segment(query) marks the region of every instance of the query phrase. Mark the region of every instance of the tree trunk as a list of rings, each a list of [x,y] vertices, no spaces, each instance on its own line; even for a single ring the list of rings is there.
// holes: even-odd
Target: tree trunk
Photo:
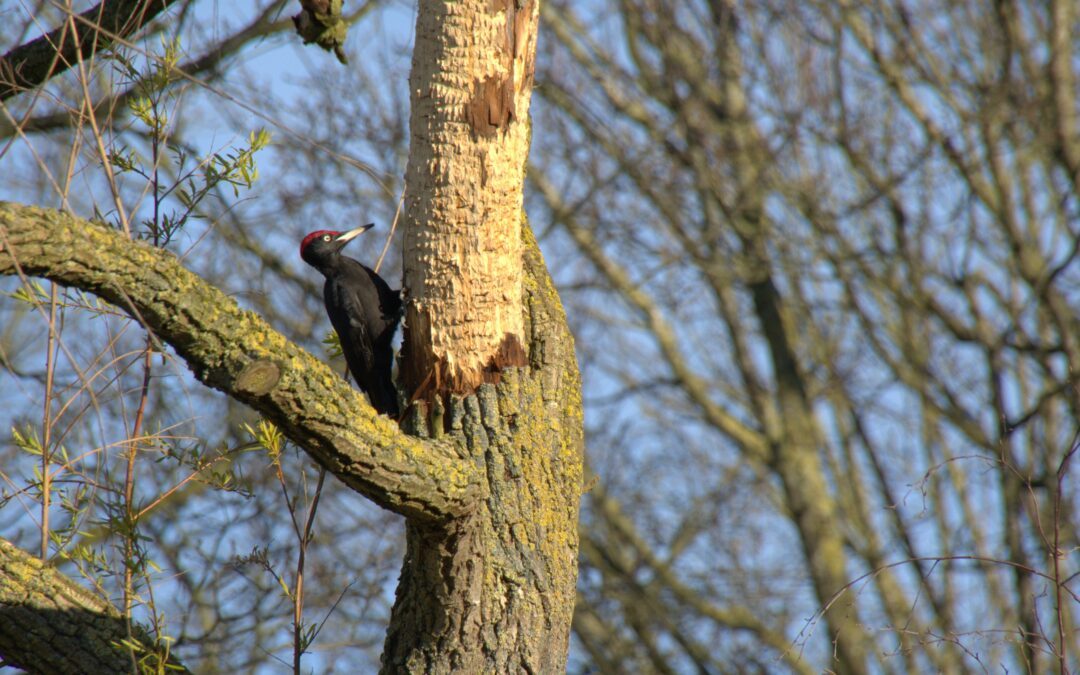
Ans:
[[[404,388],[414,398],[430,399],[432,394],[469,394],[482,382],[497,382],[500,367],[524,365],[521,301],[521,248],[520,229],[525,165],[529,144],[529,105],[534,71],[538,2],[424,0],[419,3],[410,90],[412,107],[410,154],[406,171],[404,269],[407,296],[402,375]]]
[[[577,578],[577,516],[581,485],[582,428],[580,386],[572,342],[561,307],[530,231],[526,228],[525,325],[530,357],[530,367],[504,370],[499,385],[483,384],[475,396],[453,398],[446,413],[431,415],[435,423],[425,430],[424,415],[413,416],[419,433],[441,434],[441,417],[470,450],[474,462],[485,467],[489,493],[472,514],[435,526],[409,521],[406,556],[383,656],[383,673],[505,672],[564,673]]]
[[[408,549],[384,654],[386,672],[445,672],[453,670],[558,672],[564,670],[575,595],[577,552],[577,516],[582,470],[582,425],[580,385],[573,347],[563,311],[530,230],[525,229],[524,331],[529,349],[529,366],[504,372],[499,385],[483,385],[477,395],[452,399],[449,413],[431,415],[437,421],[427,433],[427,417],[414,413],[407,424],[428,441],[405,435],[371,409],[365,398],[321,363],[187,270],[171,255],[94,224],[48,210],[0,203],[0,274],[40,276],[99,295],[129,312],[187,362],[197,378],[256,409],[342,481],[378,504],[408,518]],[[33,591],[33,580],[23,574],[0,575],[7,587],[0,603],[0,655],[31,665],[51,654],[78,665],[79,655],[56,644],[19,642],[24,612],[34,612],[49,624],[49,606],[18,601]],[[72,625],[95,624],[96,613],[61,610]],[[442,432],[444,416],[452,433]]]
[[[413,433],[435,437],[450,432],[484,470],[489,494],[470,515],[436,523],[408,522],[406,557],[383,656],[383,672],[564,672],[575,596],[582,432],[580,389],[572,340],[559,302],[529,229],[521,226],[524,172],[529,143],[528,109],[533,79],[538,3],[422,0],[419,6],[410,90],[412,102],[410,155],[406,174],[404,267],[407,308],[402,365],[402,382],[414,405],[409,424]]]

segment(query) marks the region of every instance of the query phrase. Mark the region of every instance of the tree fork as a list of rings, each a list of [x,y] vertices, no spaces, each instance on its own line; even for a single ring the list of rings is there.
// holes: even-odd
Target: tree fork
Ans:
[[[418,521],[451,518],[471,511],[483,497],[484,479],[479,468],[461,460],[461,449],[445,441],[423,441],[401,434],[393,422],[375,413],[363,396],[321,362],[272,329],[259,316],[239,308],[233,300],[183,267],[171,253],[132,241],[113,229],[48,209],[0,202],[0,275],[40,276],[93,293],[124,310],[161,341],[172,346],[200,381],[257,410],[335,476],[382,507]]]
[[[572,340],[563,311],[529,228],[523,230],[525,255],[523,328],[529,340],[530,367],[504,370],[497,386],[485,382],[473,396],[450,398],[444,417],[451,434],[486,471],[486,497],[474,512],[441,524],[408,522],[406,555],[382,658],[383,673],[516,672],[564,673],[575,600],[578,550],[577,519],[581,488],[583,439],[580,384]],[[441,436],[442,423],[426,428],[427,415],[417,413],[407,423],[415,434]]]
[[[522,324],[529,348],[529,367],[508,370],[497,386],[485,385],[475,397],[451,398],[447,416],[450,439],[437,426],[427,435],[424,416],[414,414],[410,422],[426,440],[406,436],[372,410],[341,378],[184,268],[171,254],[127,239],[108,228],[47,209],[0,203],[0,274],[38,275],[91,292],[125,309],[182,356],[200,380],[259,410],[343,481],[377,503],[408,517],[408,551],[388,634],[384,664],[386,672],[448,672],[463,664],[490,664],[497,670],[563,671],[574,604],[578,550],[577,517],[581,486],[583,437],[580,384],[572,337],[560,302],[530,229],[525,226]]]

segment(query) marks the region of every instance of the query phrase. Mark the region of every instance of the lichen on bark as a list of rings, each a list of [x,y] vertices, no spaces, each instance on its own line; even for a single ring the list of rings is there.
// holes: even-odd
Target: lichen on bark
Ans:
[[[5,665],[16,667],[31,673],[99,675],[130,671],[133,657],[125,643],[138,649],[138,660],[152,670],[161,665],[163,671],[180,674],[190,672],[162,645],[156,645],[152,637],[135,624],[130,628],[120,613],[102,599],[68,579],[56,569],[0,539],[0,653]]]
[[[530,229],[523,230],[524,270],[523,320],[531,366],[504,370],[498,384],[483,383],[473,395],[449,398],[445,417],[449,435],[467,448],[476,463],[484,467],[487,496],[473,513],[441,524],[407,524],[407,552],[383,656],[383,673],[516,672],[564,672],[575,597],[578,547],[577,520],[582,480],[583,430],[580,386],[573,341],[559,300]]]
[[[198,378],[259,410],[346,484],[408,518],[408,550],[386,644],[383,671],[441,673],[476,666],[478,672],[555,672],[564,669],[574,602],[577,562],[577,516],[581,484],[583,440],[580,385],[573,344],[558,297],[529,228],[523,228],[524,294],[518,309],[528,344],[528,367],[506,369],[498,385],[484,384],[474,396],[448,398],[446,432],[439,440],[408,437],[373,411],[359,394],[321,363],[184,268],[170,254],[127,239],[108,228],[47,209],[0,203],[0,274],[41,276],[94,293],[128,312],[187,361]]]

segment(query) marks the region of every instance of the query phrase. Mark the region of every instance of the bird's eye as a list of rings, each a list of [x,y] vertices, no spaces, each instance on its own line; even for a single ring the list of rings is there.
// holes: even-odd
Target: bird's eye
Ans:
[[[329,235],[324,235],[322,238],[323,240],[328,242],[331,240],[331,236]]]

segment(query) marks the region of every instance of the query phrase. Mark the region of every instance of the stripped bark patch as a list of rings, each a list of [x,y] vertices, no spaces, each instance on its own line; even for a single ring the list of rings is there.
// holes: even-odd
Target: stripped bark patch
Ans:
[[[528,0],[508,15],[508,30],[512,31],[514,41],[513,46],[513,58],[516,62],[520,62],[519,82],[518,87],[519,91],[530,91],[533,84],[535,73],[535,43],[536,33],[530,29],[530,25],[534,18],[535,9],[533,0]]]
[[[492,76],[482,80],[474,81],[473,96],[466,108],[467,120],[475,138],[492,138],[500,128],[504,130],[515,117],[514,87],[510,78]]]
[[[505,368],[527,366],[528,360],[525,349],[518,336],[506,332],[497,350],[484,370],[491,375],[485,378],[484,382],[498,383],[498,373]]]

